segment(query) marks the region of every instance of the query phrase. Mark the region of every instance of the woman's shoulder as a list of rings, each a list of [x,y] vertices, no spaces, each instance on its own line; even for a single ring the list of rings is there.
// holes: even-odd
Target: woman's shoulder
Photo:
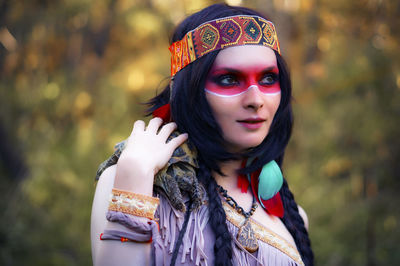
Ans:
[[[299,213],[302,218],[304,222],[305,227],[307,230],[308,232],[309,226],[309,222],[307,214],[303,208],[299,205],[298,206]]]

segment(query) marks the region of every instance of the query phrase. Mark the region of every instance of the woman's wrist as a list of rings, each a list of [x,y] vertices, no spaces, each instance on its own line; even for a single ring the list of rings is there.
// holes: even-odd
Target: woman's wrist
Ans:
[[[120,158],[123,159],[118,162],[114,184],[114,188],[150,196],[152,195],[153,186],[154,178],[154,170],[152,167],[148,167],[144,164],[135,162],[131,160],[125,160],[125,158]]]

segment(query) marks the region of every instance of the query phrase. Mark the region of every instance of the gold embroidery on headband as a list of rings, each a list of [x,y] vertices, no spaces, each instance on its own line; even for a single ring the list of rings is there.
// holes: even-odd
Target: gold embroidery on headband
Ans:
[[[239,15],[212,20],[202,24],[193,30],[187,33],[182,40],[173,43],[169,48],[171,55],[171,76],[173,76],[180,70],[200,57],[210,52],[225,48],[226,47],[250,44],[261,45],[268,47],[276,51],[280,54],[280,48],[274,24],[273,23],[258,16],[251,16]]]

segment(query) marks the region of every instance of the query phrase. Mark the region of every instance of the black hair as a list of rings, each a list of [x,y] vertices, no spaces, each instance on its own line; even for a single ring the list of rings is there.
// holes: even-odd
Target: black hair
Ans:
[[[291,85],[290,76],[283,58],[275,51],[279,72],[279,80],[282,93],[279,107],[276,113],[268,134],[261,144],[240,154],[232,154],[226,150],[222,132],[214,117],[205,95],[204,88],[206,77],[219,51],[215,51],[204,55],[175,74],[172,91],[168,86],[157,96],[149,101],[149,112],[153,111],[159,107],[169,102],[171,106],[172,117],[181,132],[188,132],[189,140],[198,149],[200,168],[197,174],[200,181],[205,187],[209,198],[209,212],[214,214],[210,216],[210,223],[216,238],[214,246],[215,258],[214,265],[231,265],[232,251],[232,242],[226,223],[226,216],[216,189],[216,182],[211,175],[212,170],[221,173],[218,166],[220,162],[242,158],[257,157],[254,163],[246,168],[239,170],[243,173],[249,173],[258,169],[271,160],[275,160],[281,168],[284,155],[284,151],[291,135],[293,120],[291,101]],[[284,206],[285,214],[282,220],[294,239],[301,256],[306,265],[313,265],[313,256],[308,235],[293,196],[285,180],[280,192]],[[171,43],[182,39],[186,33],[207,21],[234,15],[255,15],[265,17],[259,13],[247,8],[230,6],[225,4],[214,4],[188,17],[178,25],[173,35]]]

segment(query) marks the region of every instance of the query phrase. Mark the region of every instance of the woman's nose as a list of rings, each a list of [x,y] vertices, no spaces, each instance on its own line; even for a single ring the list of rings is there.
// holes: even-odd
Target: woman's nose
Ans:
[[[264,103],[263,96],[262,92],[259,89],[257,85],[251,85],[246,91],[243,96],[244,96],[243,103],[245,108],[251,108],[257,110],[262,107]]]

